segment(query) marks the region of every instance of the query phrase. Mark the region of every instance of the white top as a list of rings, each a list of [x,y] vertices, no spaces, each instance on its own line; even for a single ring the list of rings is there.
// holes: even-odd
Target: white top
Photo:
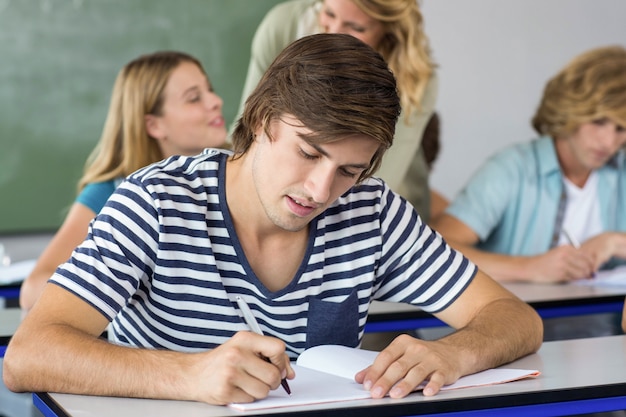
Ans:
[[[565,189],[567,196],[567,204],[565,209],[562,228],[572,235],[577,241],[581,243],[601,233],[603,230],[600,212],[600,205],[597,191],[598,187],[598,176],[597,172],[593,171],[582,188],[579,187],[566,178],[564,179]],[[564,233],[562,233],[559,240],[559,245],[567,244],[571,243],[567,239]]]

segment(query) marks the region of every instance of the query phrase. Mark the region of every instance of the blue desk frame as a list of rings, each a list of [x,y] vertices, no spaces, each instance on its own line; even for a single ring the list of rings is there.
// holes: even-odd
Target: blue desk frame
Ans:
[[[15,285],[17,286],[0,286],[0,298],[11,299],[19,299],[20,289],[20,285]]]
[[[505,415],[509,417],[546,416],[564,416],[615,411],[626,409],[626,395],[617,395],[617,391],[624,392],[626,385],[621,384],[617,386],[609,387],[615,395],[602,398],[578,399],[555,401],[554,396],[574,398],[593,388],[586,389],[572,390],[572,394],[564,393],[555,394],[543,392],[504,396],[428,403],[416,403],[414,407],[408,404],[361,407],[319,410],[314,410],[289,414],[300,417],[310,417],[318,415],[323,415],[329,417],[361,417],[365,416],[386,417],[498,417]],[[45,393],[33,393],[33,403],[45,417],[72,417],[67,414]],[[285,417],[286,413],[266,414],[266,416]],[[513,406],[502,407],[503,404],[518,404]],[[441,410],[433,413],[433,409]]]

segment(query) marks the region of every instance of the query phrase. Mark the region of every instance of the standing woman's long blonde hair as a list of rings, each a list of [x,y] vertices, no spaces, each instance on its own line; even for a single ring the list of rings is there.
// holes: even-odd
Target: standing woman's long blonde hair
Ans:
[[[138,57],[124,66],[118,74],[114,85],[109,108],[102,134],[98,143],[87,159],[83,175],[78,184],[79,193],[88,183],[105,181],[127,176],[138,169],[160,160],[164,157],[156,140],[149,136],[146,129],[145,115],[161,116],[164,99],[164,89],[172,72],[183,62],[190,62],[198,66],[202,72],[206,74],[200,62],[195,58],[185,53],[173,51],[161,51]]]
[[[378,51],[383,57],[395,75],[400,95],[403,112],[407,117],[414,109],[420,109],[425,88],[434,70],[435,65],[431,58],[429,42],[424,30],[423,18],[416,0],[353,0],[356,5],[369,16],[383,23],[385,30],[385,34],[378,47]]]

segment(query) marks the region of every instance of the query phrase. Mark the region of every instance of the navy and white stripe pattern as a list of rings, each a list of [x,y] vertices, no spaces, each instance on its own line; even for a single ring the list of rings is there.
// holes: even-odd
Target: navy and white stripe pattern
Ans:
[[[441,311],[454,301],[475,275],[476,267],[459,253],[448,247],[439,235],[423,224],[412,208],[378,179],[369,179],[348,192],[311,224],[309,242],[303,262],[290,284],[280,291],[270,292],[256,277],[245,258],[226,205],[224,186],[226,153],[210,151],[199,157],[173,157],[138,171],[120,186],[91,225],[88,238],[74,253],[70,261],[59,268],[51,280],[84,299],[112,321],[112,333],[114,341],[126,345],[194,352],[213,348],[225,342],[236,332],[248,329],[236,308],[235,296],[243,297],[254,313],[264,333],[284,340],[291,358],[313,345],[329,343],[359,346],[371,299],[411,303],[429,312]]]

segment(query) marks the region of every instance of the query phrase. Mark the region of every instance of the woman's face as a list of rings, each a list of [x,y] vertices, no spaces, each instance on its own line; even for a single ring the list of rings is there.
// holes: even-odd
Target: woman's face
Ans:
[[[205,147],[219,147],[225,143],[227,133],[224,119],[222,115],[222,99],[214,93],[205,75],[199,67],[191,62],[182,62],[171,74],[168,80],[163,93],[163,108],[160,116],[146,115],[146,125],[149,135],[157,140],[164,157],[175,155],[194,155],[200,153]]]
[[[385,33],[383,23],[371,17],[364,12],[351,0],[324,0],[319,18],[320,25],[326,33],[342,33],[351,35],[377,50],[377,48]]]

